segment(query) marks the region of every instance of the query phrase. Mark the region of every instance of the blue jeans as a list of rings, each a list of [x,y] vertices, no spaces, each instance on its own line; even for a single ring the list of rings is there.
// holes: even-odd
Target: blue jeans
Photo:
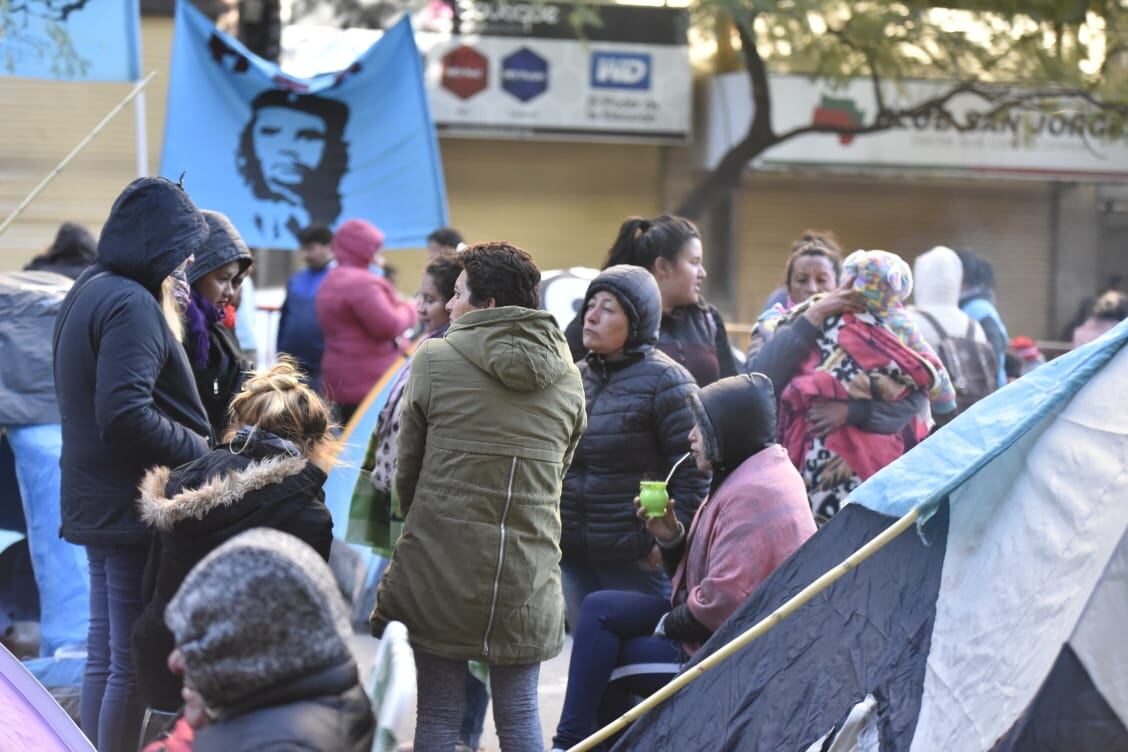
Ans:
[[[579,619],[574,628],[568,680],[562,714],[553,741],[553,747],[570,748],[629,709],[632,695],[650,695],[670,680],[679,670],[681,650],[679,643],[652,634],[659,620],[670,608],[668,600],[649,595],[617,591],[599,591],[584,599]]]
[[[143,610],[141,599],[141,579],[147,556],[147,546],[87,546],[90,575],[90,626],[87,644],[87,660],[80,701],[80,718],[83,731],[100,752],[132,751],[137,749],[144,707],[138,693],[130,643],[132,627]]]
[[[60,482],[61,425],[57,424],[1,426],[13,452],[31,559],[40,599],[41,656],[50,657],[60,648],[82,648],[86,641],[89,623],[89,594],[86,555],[82,548],[66,542],[58,536],[61,523]]]
[[[662,567],[652,568],[644,560],[613,565],[597,566],[564,561],[560,563],[567,621],[574,634],[580,617],[581,606],[585,598],[592,593],[603,590],[629,591],[664,598],[668,603],[670,596],[670,583]]]

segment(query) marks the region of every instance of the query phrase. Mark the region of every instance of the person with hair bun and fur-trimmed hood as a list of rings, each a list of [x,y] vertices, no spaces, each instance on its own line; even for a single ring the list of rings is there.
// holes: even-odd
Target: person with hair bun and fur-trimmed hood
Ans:
[[[332,540],[332,519],[324,503],[323,487],[334,441],[331,408],[301,380],[301,373],[292,361],[285,359],[268,370],[252,374],[230,406],[231,421],[222,445],[199,459],[175,469],[155,467],[144,476],[137,504],[142,520],[156,529],[143,584],[145,608],[132,633],[132,646],[142,698],[150,707],[173,712],[180,706],[181,679],[168,671],[164,661],[174,644],[162,620],[163,611],[194,564],[224,542],[253,527],[269,527],[291,533],[309,544],[327,562]]]

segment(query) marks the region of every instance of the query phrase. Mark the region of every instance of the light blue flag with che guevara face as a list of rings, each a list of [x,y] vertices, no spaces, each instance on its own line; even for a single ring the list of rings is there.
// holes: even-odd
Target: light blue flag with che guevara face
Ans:
[[[437,141],[424,90],[421,59],[406,17],[344,70],[301,80],[287,75],[276,65],[257,57],[236,40],[218,30],[196,9],[182,0],[177,5],[169,97],[160,174],[176,181],[183,174],[185,187],[199,207],[226,213],[251,247],[295,249],[299,230],[315,223],[336,226],[349,219],[365,219],[383,230],[387,248],[424,246],[426,235],[447,222],[445,190]]]
[[[0,75],[47,79],[94,81],[132,81],[140,78],[140,25],[138,0],[0,0]]]

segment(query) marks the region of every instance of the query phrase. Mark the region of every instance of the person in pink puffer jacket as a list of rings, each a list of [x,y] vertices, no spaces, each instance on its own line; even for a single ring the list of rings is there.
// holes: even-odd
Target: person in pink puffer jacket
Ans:
[[[342,224],[333,237],[332,248],[337,264],[327,275],[317,293],[316,311],[325,338],[325,348],[322,360],[323,392],[339,407],[341,423],[346,423],[370,390],[400,354],[397,338],[416,323],[417,315],[414,304],[400,299],[392,285],[386,280],[371,273],[369,266],[382,246],[384,238],[380,230],[364,220],[353,219]]]

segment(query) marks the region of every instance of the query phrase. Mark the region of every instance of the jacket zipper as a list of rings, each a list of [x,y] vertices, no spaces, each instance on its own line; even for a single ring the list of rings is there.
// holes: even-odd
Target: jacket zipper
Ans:
[[[511,504],[513,484],[517,461],[517,457],[513,457],[508,484],[506,501],[501,518],[497,568],[493,585],[490,610],[485,633],[483,637],[482,650],[483,657],[488,657],[490,653],[489,642],[496,613],[496,608],[499,594],[500,580],[503,568],[505,547],[507,535],[506,521]]]

